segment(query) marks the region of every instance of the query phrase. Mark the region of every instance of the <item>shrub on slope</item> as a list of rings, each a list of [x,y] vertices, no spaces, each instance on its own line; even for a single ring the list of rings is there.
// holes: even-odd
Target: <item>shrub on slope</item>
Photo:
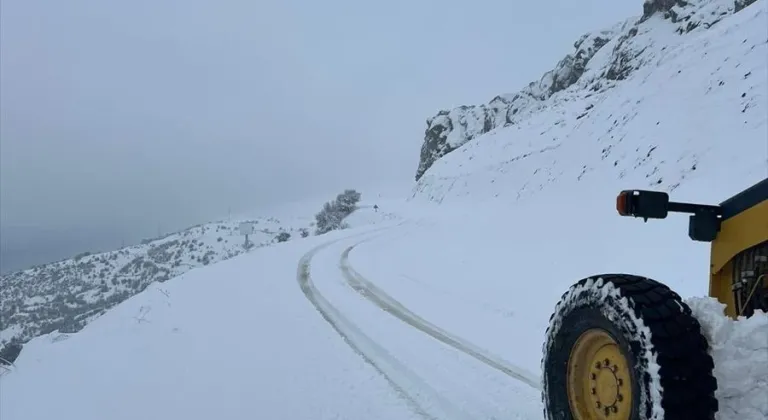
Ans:
[[[357,209],[357,204],[360,200],[361,194],[355,190],[349,189],[338,195],[334,201],[325,203],[322,210],[316,214],[316,234],[320,235],[331,231],[345,228],[343,220]]]

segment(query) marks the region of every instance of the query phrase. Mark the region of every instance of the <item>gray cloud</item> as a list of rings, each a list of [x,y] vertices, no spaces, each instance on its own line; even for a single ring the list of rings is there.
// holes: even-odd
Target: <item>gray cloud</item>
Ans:
[[[260,210],[286,200],[334,194],[339,188],[411,181],[416,166],[426,118],[441,108],[489,100],[494,94],[517,89],[553,66],[581,33],[606,26],[641,10],[640,0],[596,0],[547,2],[395,0],[389,2],[268,0],[257,1],[139,0],[126,3],[91,0],[5,0],[0,7],[0,214],[3,227],[33,226],[70,231],[79,227],[114,232],[114,238],[136,238],[154,234],[158,224],[170,230],[225,215],[230,207],[237,212]]]

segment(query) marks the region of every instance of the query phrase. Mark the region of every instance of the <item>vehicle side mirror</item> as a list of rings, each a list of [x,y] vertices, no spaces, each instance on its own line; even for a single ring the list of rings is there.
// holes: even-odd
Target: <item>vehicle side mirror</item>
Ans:
[[[641,190],[624,190],[617,196],[616,203],[616,209],[621,216],[627,216],[640,217],[644,219],[663,219],[667,217],[669,210],[669,195],[665,192]]]

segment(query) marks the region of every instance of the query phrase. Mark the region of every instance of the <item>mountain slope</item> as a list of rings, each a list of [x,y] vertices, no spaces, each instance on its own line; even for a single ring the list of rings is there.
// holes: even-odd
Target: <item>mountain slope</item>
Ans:
[[[765,34],[756,28],[766,24],[765,1],[759,1],[739,11],[731,0],[699,0],[687,2],[658,1],[646,2],[644,16],[622,22],[605,31],[584,35],[575,45],[576,51],[561,61],[556,68],[514,95],[500,95],[486,105],[461,107],[440,113],[428,121],[415,189],[434,200],[443,200],[448,190],[463,196],[509,172],[519,181],[513,191],[496,191],[492,193],[524,195],[542,188],[560,178],[580,179],[600,165],[612,165],[614,177],[620,178],[633,171],[642,170],[649,180],[641,185],[673,190],[687,177],[696,176],[695,169],[708,162],[731,160],[746,155],[747,160],[732,170],[757,170],[766,165],[766,113]],[[575,149],[588,150],[585,161],[567,159]],[[662,151],[672,160],[662,162],[653,157]]]
[[[239,232],[239,221],[206,223],[159,238],[144,241],[141,245],[127,247],[116,251],[94,254],[82,254],[74,258],[31,268],[0,277],[0,321],[0,348],[9,341],[24,342],[36,336],[58,330],[69,333],[78,331],[92,319],[104,313],[107,309],[140,292],[153,282],[163,282],[183,274],[192,269],[234,257],[246,251],[244,239]],[[249,247],[259,247],[274,243],[288,235],[298,237],[309,228],[292,227],[274,218],[247,220],[255,224],[255,234],[249,237]]]

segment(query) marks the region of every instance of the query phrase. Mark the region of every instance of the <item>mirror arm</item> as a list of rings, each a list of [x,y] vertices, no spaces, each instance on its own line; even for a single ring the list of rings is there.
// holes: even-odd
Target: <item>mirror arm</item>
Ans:
[[[696,204],[691,203],[673,202],[668,202],[668,211],[670,212],[683,213],[696,214],[704,212],[711,212],[717,215],[721,215],[722,211],[719,206]]]

